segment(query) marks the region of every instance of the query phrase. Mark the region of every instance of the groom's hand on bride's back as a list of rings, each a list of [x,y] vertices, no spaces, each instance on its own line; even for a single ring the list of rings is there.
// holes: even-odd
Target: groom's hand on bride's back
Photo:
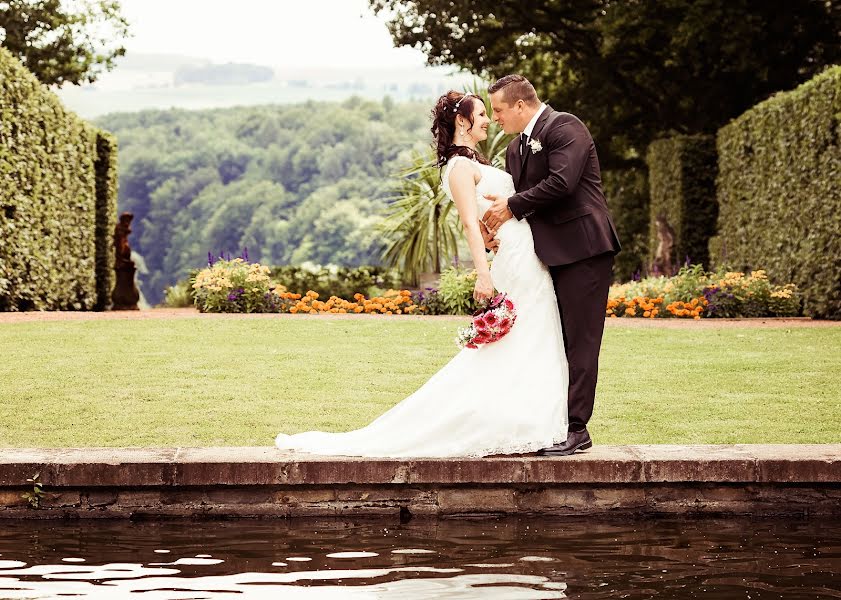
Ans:
[[[487,227],[484,222],[480,220],[479,223],[480,229],[484,242],[486,250],[495,252],[499,246],[499,242],[490,231]]]

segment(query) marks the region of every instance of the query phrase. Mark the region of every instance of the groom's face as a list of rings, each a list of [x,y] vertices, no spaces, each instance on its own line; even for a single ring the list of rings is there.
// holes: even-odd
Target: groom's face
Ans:
[[[524,104],[522,100],[518,100],[515,104],[511,105],[504,100],[502,90],[501,90],[490,95],[493,119],[504,131],[507,134],[520,134],[528,123],[528,119],[524,119]]]

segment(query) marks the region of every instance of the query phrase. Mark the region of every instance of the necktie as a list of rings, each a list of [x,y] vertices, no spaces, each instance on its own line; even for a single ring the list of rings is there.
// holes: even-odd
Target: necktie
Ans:
[[[521,133],[520,140],[520,151],[521,159],[524,160],[526,155],[526,152],[528,137],[525,133]]]

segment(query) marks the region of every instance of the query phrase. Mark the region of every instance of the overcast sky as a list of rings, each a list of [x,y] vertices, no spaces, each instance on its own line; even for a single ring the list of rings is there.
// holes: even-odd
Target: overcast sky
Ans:
[[[395,49],[383,19],[375,16],[368,6],[367,0],[183,0],[121,0],[124,14],[130,22],[133,37],[125,41],[127,50],[148,53],[174,53],[207,58],[219,62],[250,62],[267,65],[289,67],[405,67],[423,65],[424,57],[421,52],[410,48]]]

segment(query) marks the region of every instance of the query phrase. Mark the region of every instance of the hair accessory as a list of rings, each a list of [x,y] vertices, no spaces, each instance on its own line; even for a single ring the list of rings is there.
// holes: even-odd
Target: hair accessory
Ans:
[[[457,112],[458,109],[462,101],[469,96],[473,96],[476,97],[475,94],[467,92],[456,103],[453,109],[453,112]]]

